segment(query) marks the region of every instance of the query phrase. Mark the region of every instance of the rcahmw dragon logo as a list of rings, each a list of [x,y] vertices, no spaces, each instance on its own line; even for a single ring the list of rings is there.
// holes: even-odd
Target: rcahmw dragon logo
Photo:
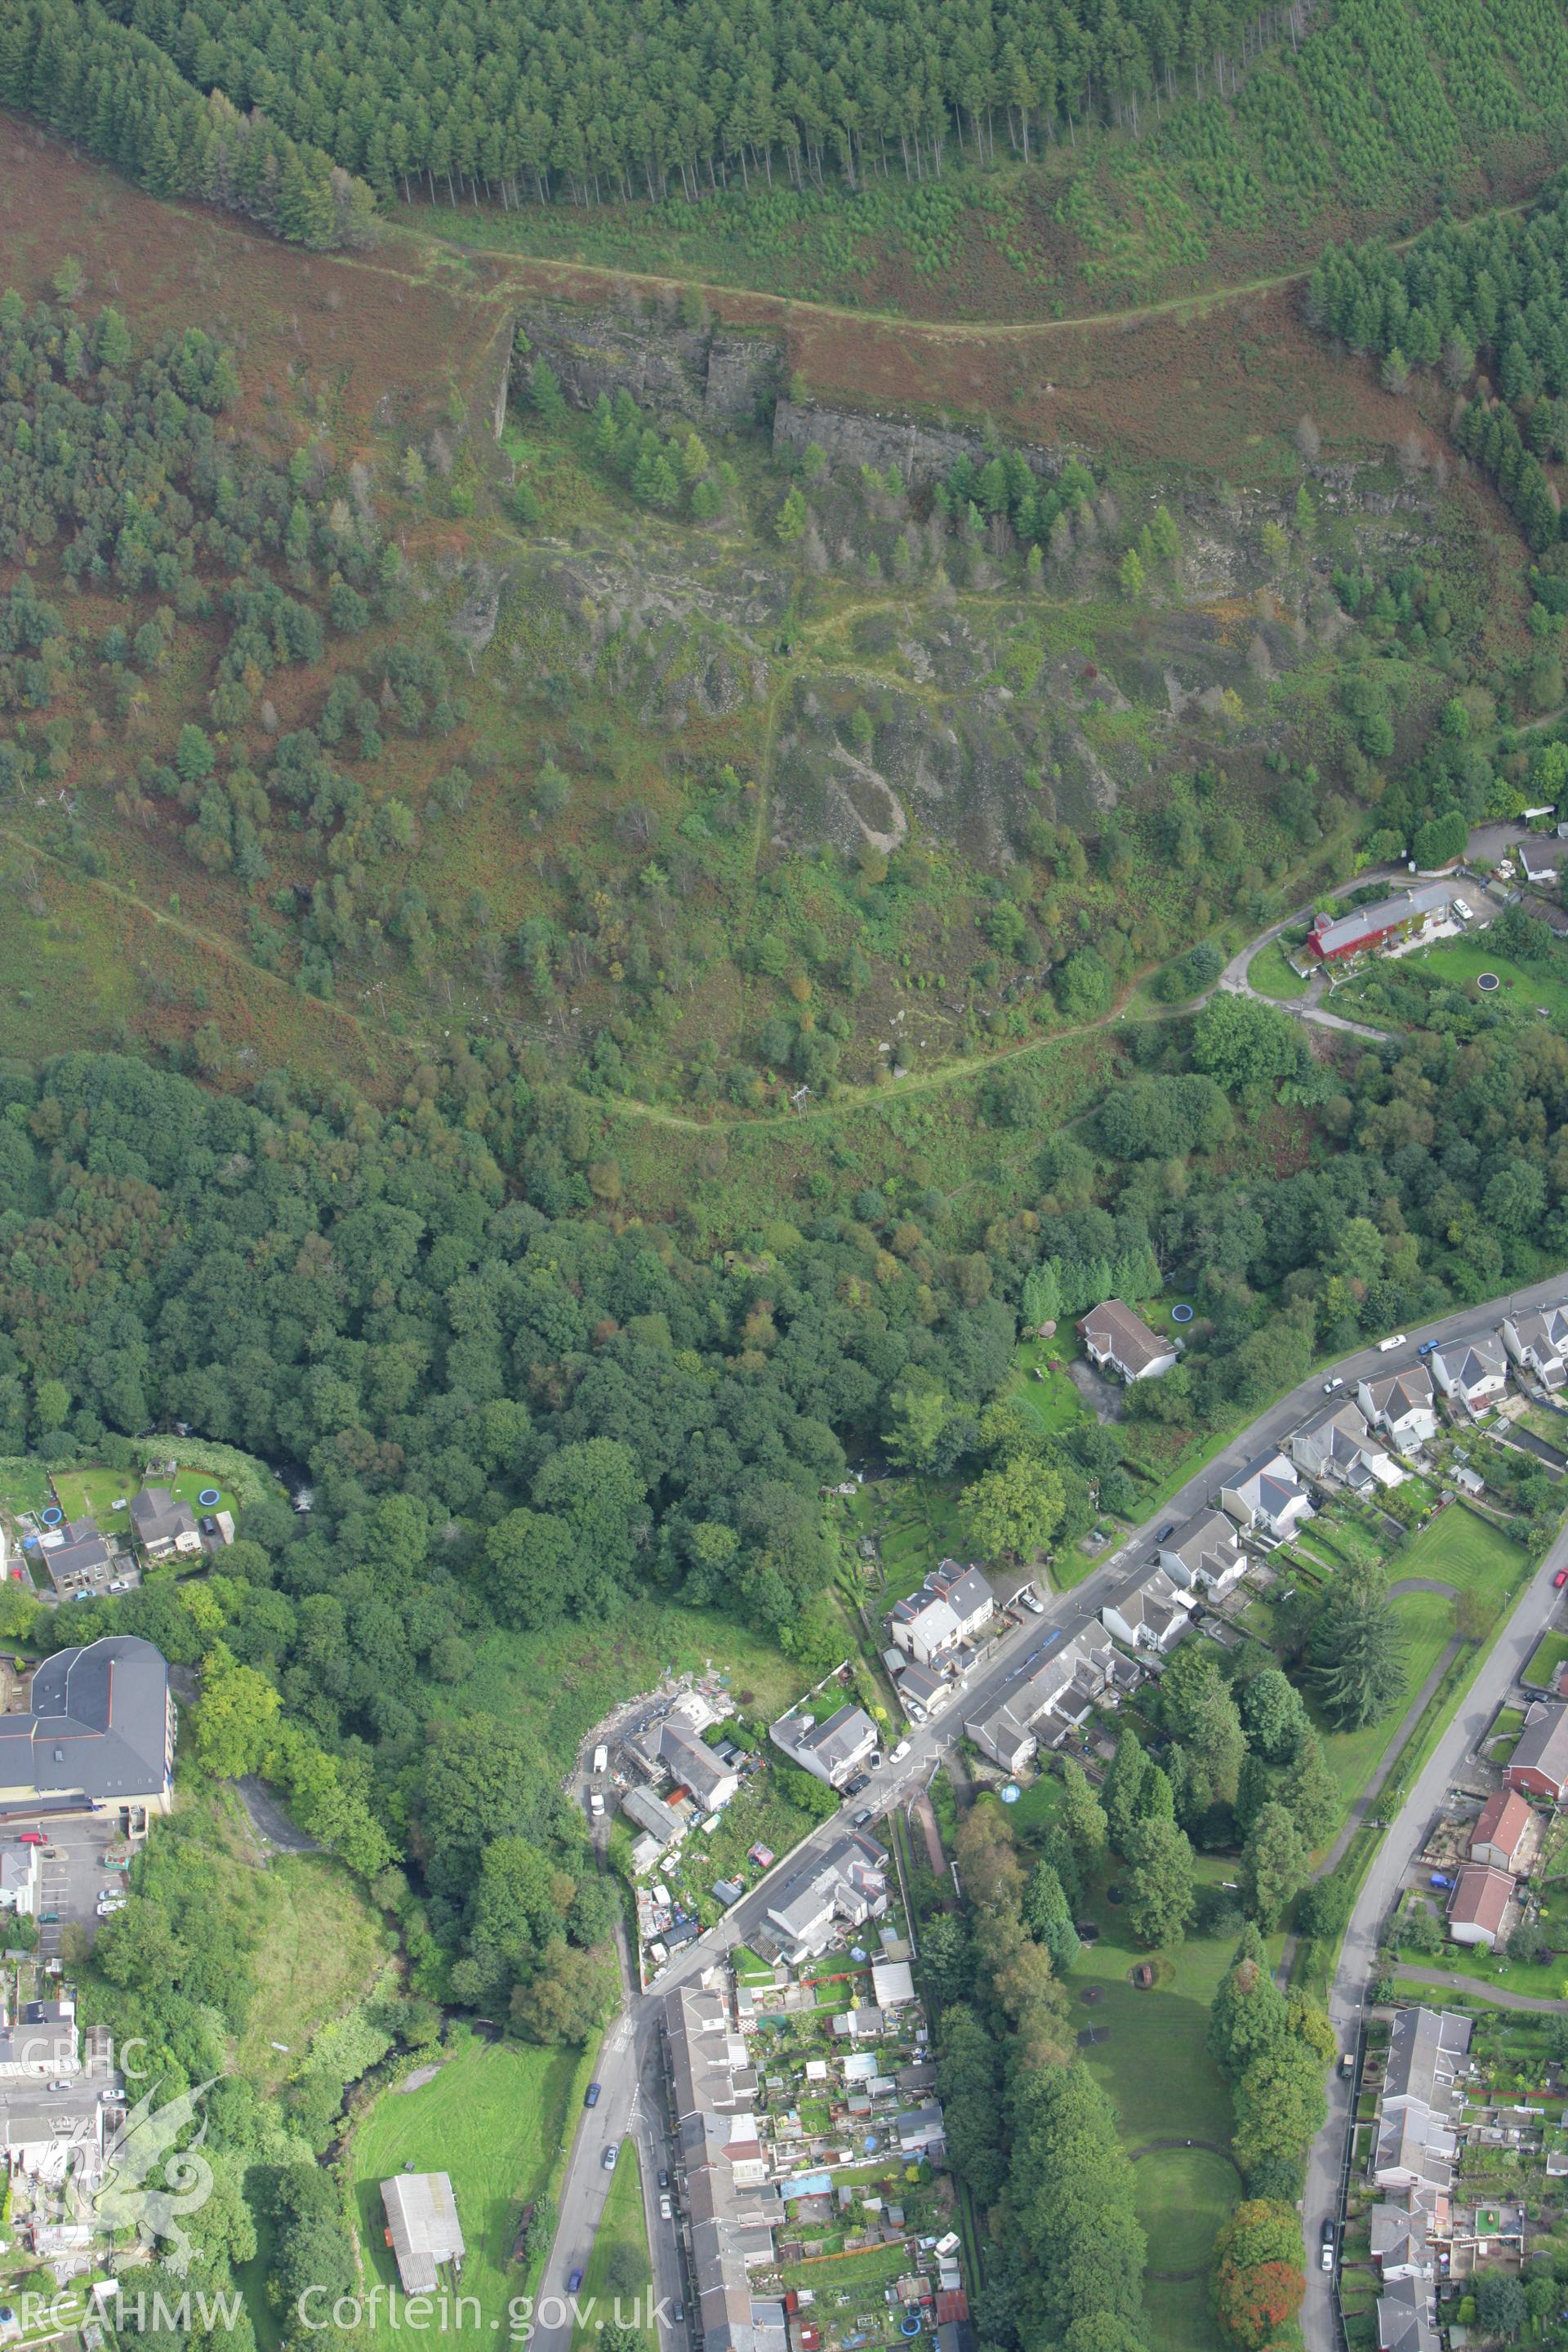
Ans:
[[[146,2242],[163,2242],[171,2250],[163,2256],[168,2269],[182,2275],[191,2261],[192,2242],[179,2217],[199,2211],[212,2193],[215,2174],[201,2149],[207,2127],[205,2116],[194,2140],[180,2149],[174,2144],[195,2119],[200,2102],[216,2076],[154,2108],[155,2084],[126,2116],[105,2149],[107,2170],[101,2188],[88,2200],[85,2216],[105,2232],[133,2227]]]

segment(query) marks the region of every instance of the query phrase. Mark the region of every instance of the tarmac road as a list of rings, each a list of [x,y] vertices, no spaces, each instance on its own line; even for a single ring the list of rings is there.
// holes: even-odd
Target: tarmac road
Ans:
[[[585,2266],[609,2182],[601,2163],[609,2137],[637,2133],[651,2212],[649,2235],[660,2290],[687,2300],[684,2288],[662,2286],[676,2272],[672,2227],[657,2220],[657,2171],[672,2164],[659,2086],[658,2018],[661,1994],[696,1978],[721,1954],[744,1942],[862,1807],[879,1818],[931,1773],[963,1736],[963,1726],[1037,1654],[1073,1637],[1141,1572],[1158,1528],[1206,1505],[1257,1454],[1275,1448],[1323,1399],[1324,1381],[1336,1373],[1352,1394],[1359,1378],[1387,1374],[1413,1362],[1420,1341],[1468,1339],[1495,1329],[1504,1312],[1568,1300],[1568,1284],[1522,1287],[1409,1332],[1409,1346],[1384,1354],[1373,1344],[1317,1372],[1265,1412],[1075,1588],[999,1639],[984,1667],[942,1717],[909,1732],[909,1753],[896,1764],[886,1761],[865,1790],[784,1858],[710,1929],[670,1964],[648,1996],[628,1990],[627,2007],[606,2034],[601,2061],[599,2105],[580,2116],[563,2193],[558,2233],[542,2281],[541,2299],[564,2295],[570,2272]],[[1468,1704],[1405,1805],[1382,1850],[1392,1858],[1407,1834],[1415,1852],[1437,1797],[1480,1721],[1527,1656],[1552,1606],[1551,1570],[1568,1558],[1567,1533],[1529,1587]],[[1405,1864],[1389,1880],[1379,1861],[1353,1916],[1335,1990],[1335,2019],[1358,2003],[1382,1907]],[[1331,2203],[1321,2162],[1332,2176],[1342,2140],[1343,2095],[1336,2080],[1330,2097],[1342,2094],[1314,2152],[1306,2210],[1309,2238]],[[1310,2318],[1328,2312],[1327,2279],[1310,2271],[1305,2320],[1311,2352],[1331,2352],[1332,2336],[1315,2331]],[[534,2340],[541,2352],[570,2352],[570,2315],[554,2326],[539,2320]],[[689,2327],[673,2324],[668,2304],[659,2313],[659,2352],[684,2352]]]
[[[1344,1937],[1330,1996],[1330,2012],[1342,2049],[1353,2045],[1365,1997],[1377,1974],[1376,1945],[1379,1927],[1395,1900],[1454,1778],[1519,1677],[1561,1603],[1553,1577],[1568,1564],[1568,1534],[1564,1528],[1527,1585],[1495,1646],[1479,1669],[1464,1700],[1384,1836],[1354,1906]],[[1315,2266],[1321,2221],[1338,2214],[1338,2189],[1348,2116],[1351,2085],[1336,2070],[1329,2084],[1329,2116],[1311,2149],[1303,2207],[1309,2265],[1301,2323],[1309,2352],[1335,2352],[1338,2338],[1330,2277]]]

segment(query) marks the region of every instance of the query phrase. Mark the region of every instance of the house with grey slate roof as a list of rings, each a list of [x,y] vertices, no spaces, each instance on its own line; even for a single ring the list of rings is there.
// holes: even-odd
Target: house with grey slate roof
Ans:
[[[1247,1572],[1247,1559],[1232,1521],[1218,1510],[1205,1507],[1184,1521],[1158,1546],[1158,1562],[1174,1584],[1194,1592],[1218,1599],[1238,1583]]]
[[[1293,1465],[1278,1449],[1255,1457],[1219,1489],[1218,1503],[1245,1531],[1261,1530],[1279,1539],[1289,1536],[1302,1521],[1313,1516],[1310,1500]]]
[[[1303,1424],[1288,1442],[1296,1466],[1310,1479],[1367,1495],[1402,1483],[1406,1473],[1374,1439],[1358,1403],[1345,1398]]]
[[[1394,1374],[1358,1382],[1355,1400],[1369,1424],[1383,1431],[1398,1449],[1408,1452],[1431,1440],[1436,1433],[1434,1379],[1424,1362]]]
[[[1509,1355],[1526,1375],[1553,1392],[1568,1383],[1568,1309],[1553,1307],[1540,1312],[1525,1313],[1504,1318],[1498,1334]]]
[[[56,1654],[40,1664],[34,1674],[28,1714],[0,1715],[0,1823],[15,1814],[64,1813],[133,1803],[161,1813],[169,1810],[176,1722],[166,1663],[152,1643],[137,1637],[119,1634]]]
[[[195,1514],[189,1504],[174,1496],[169,1488],[147,1486],[130,1500],[130,1514],[136,1537],[152,1560],[162,1560],[180,1555],[195,1555],[201,1551],[201,1538]]]
[[[1430,1360],[1439,1388],[1473,1412],[1503,1393],[1507,1385],[1508,1354],[1501,1337],[1484,1333],[1470,1342],[1455,1342],[1435,1351]]]
[[[832,1787],[840,1788],[866,1763],[878,1748],[878,1728],[860,1706],[849,1701],[819,1724],[793,1710],[770,1727],[770,1737],[790,1759]]]

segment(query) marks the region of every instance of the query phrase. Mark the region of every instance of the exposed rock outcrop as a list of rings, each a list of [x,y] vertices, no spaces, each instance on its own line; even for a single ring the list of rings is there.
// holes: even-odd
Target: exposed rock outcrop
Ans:
[[[519,319],[533,354],[549,362],[570,404],[590,409],[602,393],[612,399],[624,388],[640,405],[659,413],[739,422],[754,422],[777,386],[780,350],[777,337],[719,331],[710,326],[686,328],[672,320],[621,317],[612,310],[540,302],[523,308]]]
[[[773,454],[798,459],[812,442],[821,448],[832,466],[869,466],[882,471],[896,464],[907,486],[930,483],[944,477],[962,456],[982,459],[991,454],[981,433],[919,425],[906,418],[778,400],[773,415]],[[1049,446],[1019,443],[1015,445],[1028,466],[1044,478],[1057,475],[1070,457],[1085,455],[1064,444]]]

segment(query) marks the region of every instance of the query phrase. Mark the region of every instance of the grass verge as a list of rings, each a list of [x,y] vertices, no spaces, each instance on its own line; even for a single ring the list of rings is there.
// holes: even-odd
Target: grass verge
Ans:
[[[584,2271],[584,2280],[577,2299],[582,2316],[574,2320],[573,2352],[595,2341],[599,2322],[645,2307],[652,2279],[640,2163],[636,2143],[628,2137],[624,2143]]]

